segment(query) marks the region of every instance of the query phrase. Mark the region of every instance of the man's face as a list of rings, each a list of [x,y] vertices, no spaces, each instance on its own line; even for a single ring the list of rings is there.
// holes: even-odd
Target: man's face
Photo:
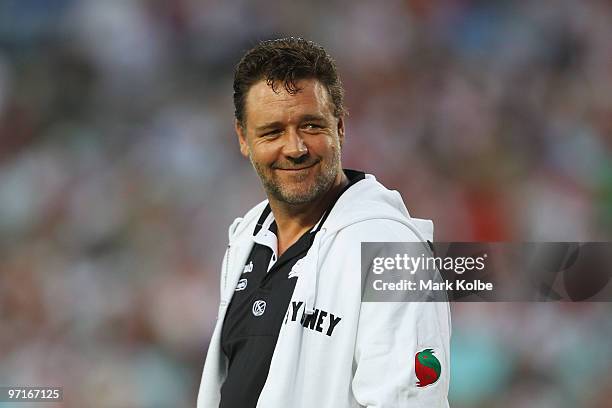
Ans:
[[[333,104],[325,86],[315,79],[305,79],[296,83],[300,91],[296,94],[288,94],[282,83],[276,84],[276,93],[263,80],[255,84],[249,89],[246,98],[244,130],[236,122],[236,131],[239,137],[241,153],[249,159],[261,179],[269,198],[289,204],[303,204],[311,202],[329,190],[341,170],[340,155],[341,147],[344,137],[343,121],[333,115]]]

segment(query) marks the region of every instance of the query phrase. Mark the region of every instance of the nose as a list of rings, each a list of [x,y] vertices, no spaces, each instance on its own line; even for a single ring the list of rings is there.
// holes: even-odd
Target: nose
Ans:
[[[283,152],[285,156],[293,158],[299,158],[303,156],[308,153],[308,149],[301,135],[294,129],[289,129],[286,134],[286,141],[283,147]]]

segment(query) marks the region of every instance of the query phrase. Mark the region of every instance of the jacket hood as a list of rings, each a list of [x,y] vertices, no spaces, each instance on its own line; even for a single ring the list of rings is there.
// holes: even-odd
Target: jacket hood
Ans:
[[[358,182],[345,191],[335,204],[322,228],[329,234],[337,232],[346,227],[364,221],[375,219],[384,219],[397,221],[409,227],[422,242],[433,240],[433,224],[431,220],[411,218],[399,192],[394,190],[389,190],[376,180],[373,175],[366,174],[365,179]]]

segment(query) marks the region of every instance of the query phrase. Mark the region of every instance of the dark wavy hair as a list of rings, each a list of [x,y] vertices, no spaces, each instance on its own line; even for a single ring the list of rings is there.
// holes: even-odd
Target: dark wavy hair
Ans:
[[[337,72],[336,64],[330,55],[320,46],[311,41],[300,38],[289,37],[278,39],[262,41],[244,55],[235,68],[233,85],[234,95],[235,116],[240,126],[244,127],[246,96],[251,86],[263,79],[276,92],[277,83],[283,84],[286,91],[291,95],[300,91],[295,82],[304,79],[317,79],[325,86],[334,105],[334,115],[338,118],[346,113],[344,106],[344,90]]]

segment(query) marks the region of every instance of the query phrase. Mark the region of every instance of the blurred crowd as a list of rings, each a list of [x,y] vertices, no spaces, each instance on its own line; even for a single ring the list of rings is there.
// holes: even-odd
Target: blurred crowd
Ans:
[[[604,0],[572,1],[393,0],[384,2],[342,0],[305,2],[161,0],[8,0],[0,2],[0,385],[63,385],[65,407],[194,407],[202,366],[217,310],[219,266],[226,243],[228,224],[265,197],[254,172],[240,155],[233,129],[232,78],[234,64],[256,41],[290,34],[319,42],[336,58],[345,87],[349,112],[343,165],[372,173],[387,186],[400,191],[413,217],[434,219],[436,241],[610,241],[612,227],[612,3]],[[611,304],[453,304],[451,406],[456,407],[606,407],[612,400]]]

